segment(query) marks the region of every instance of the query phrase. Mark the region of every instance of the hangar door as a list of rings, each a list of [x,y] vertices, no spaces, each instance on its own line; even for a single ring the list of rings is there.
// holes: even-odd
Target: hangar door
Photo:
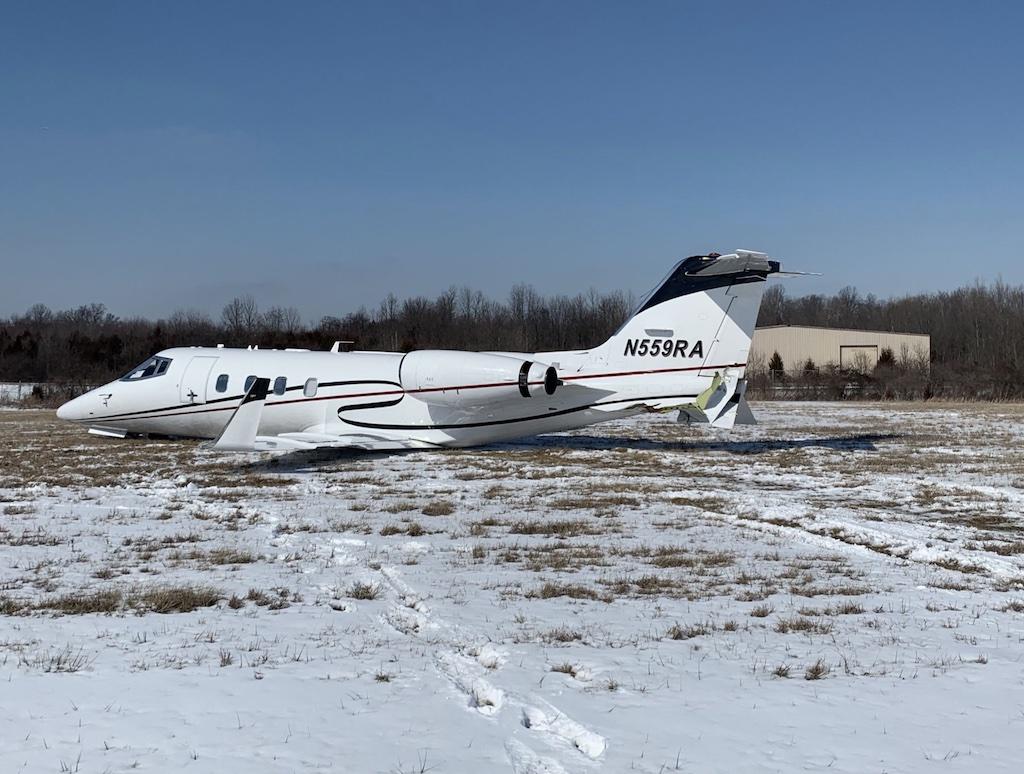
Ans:
[[[878,359],[878,345],[840,345],[840,368],[865,372],[875,369]]]

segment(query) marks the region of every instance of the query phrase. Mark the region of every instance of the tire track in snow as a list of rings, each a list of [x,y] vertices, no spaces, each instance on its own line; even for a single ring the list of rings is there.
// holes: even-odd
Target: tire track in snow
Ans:
[[[451,623],[431,615],[429,607],[421,596],[400,578],[398,573],[393,567],[381,567],[380,572],[385,583],[399,600],[381,616],[387,624],[403,635],[420,638],[429,630],[447,635],[432,641],[445,647],[434,655],[434,663],[437,670],[466,700],[467,708],[485,717],[496,719],[508,703],[520,709],[519,727],[528,730],[556,748],[568,746],[573,752],[592,760],[600,758],[607,746],[605,738],[572,719],[556,707],[543,699],[531,703],[494,685],[484,674],[498,671],[504,663],[504,655],[491,644],[475,646],[471,643],[475,638]],[[558,761],[537,754],[522,742],[510,736],[504,745],[515,774],[565,774],[566,770]]]
[[[789,501],[764,499],[761,504],[770,513],[772,506],[778,506],[792,525],[782,524],[745,515],[705,510],[702,515],[729,526],[752,529],[758,532],[791,540],[795,539],[804,544],[871,560],[913,564],[918,567],[959,571],[977,577],[975,569],[958,570],[955,564],[980,567],[990,579],[1019,578],[1024,574],[1024,568],[1018,561],[967,547],[976,536],[965,534],[962,542],[954,543],[952,548],[941,547],[939,535],[926,524],[914,524],[903,521],[894,521],[887,530],[863,524],[863,515],[851,509],[849,521],[837,515],[823,518],[811,518],[791,513]],[[956,525],[944,525],[950,530]]]

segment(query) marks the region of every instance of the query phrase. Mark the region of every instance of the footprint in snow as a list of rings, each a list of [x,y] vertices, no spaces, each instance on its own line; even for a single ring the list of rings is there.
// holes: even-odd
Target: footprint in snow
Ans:
[[[523,707],[522,725],[533,731],[549,734],[568,742],[589,758],[596,759],[602,755],[606,747],[606,740],[570,718],[546,702],[542,702],[547,705],[547,710],[532,706]]]
[[[429,620],[422,614],[411,608],[394,605],[383,613],[383,618],[386,623],[402,634],[409,635],[416,635],[429,628]]]
[[[468,706],[485,716],[491,717],[499,713],[505,701],[504,692],[481,677],[472,674],[470,662],[450,653],[441,653],[436,658],[436,663],[439,670],[468,700]]]
[[[470,656],[474,657],[479,664],[489,670],[495,670],[503,666],[506,660],[506,654],[489,644],[483,644],[483,645],[472,647],[466,651]]]
[[[505,749],[514,774],[566,774],[566,770],[555,760],[539,755],[518,740],[510,739],[505,743]]]

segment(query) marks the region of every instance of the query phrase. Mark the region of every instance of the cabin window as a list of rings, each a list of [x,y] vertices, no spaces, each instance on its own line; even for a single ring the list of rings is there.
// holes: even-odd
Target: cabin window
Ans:
[[[244,392],[248,393],[250,389],[253,385],[257,377],[254,375],[250,375],[246,377],[244,385]]]
[[[215,387],[216,391],[221,393],[226,392],[228,386],[229,378],[229,374],[222,374],[217,377]]]
[[[121,378],[121,381],[133,381],[160,376],[164,374],[167,370],[171,361],[169,358],[155,356],[150,358],[138,366]]]
[[[280,396],[285,394],[287,387],[287,381],[286,377],[277,377],[274,382],[273,390],[274,394]]]
[[[306,380],[303,391],[303,394],[307,397],[311,398],[316,396],[318,387],[318,380],[315,378],[310,378]]]

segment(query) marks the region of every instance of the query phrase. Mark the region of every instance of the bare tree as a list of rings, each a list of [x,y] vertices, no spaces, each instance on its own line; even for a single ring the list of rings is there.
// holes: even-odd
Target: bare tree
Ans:
[[[258,306],[254,298],[250,295],[244,295],[235,298],[224,307],[222,313],[222,323],[228,334],[236,341],[247,336],[251,336],[257,332],[261,321],[259,315]]]

